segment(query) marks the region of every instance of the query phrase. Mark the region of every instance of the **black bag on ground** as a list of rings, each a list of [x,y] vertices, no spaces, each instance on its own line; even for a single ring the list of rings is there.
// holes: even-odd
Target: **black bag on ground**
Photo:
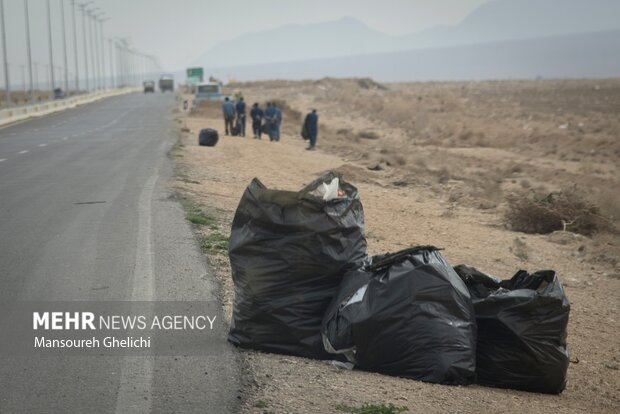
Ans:
[[[569,358],[566,348],[567,328],[570,304],[554,271],[548,270],[530,274],[522,270],[516,273],[511,279],[503,281],[462,264],[454,268],[469,289],[474,305],[478,328],[477,351],[477,383],[489,386],[547,393],[560,393],[565,387]]]
[[[338,176],[331,172],[314,181],[299,192],[267,189],[257,178],[253,180],[243,195],[234,217],[229,245],[229,254],[235,291],[235,295],[229,339],[235,345],[267,351],[321,359],[330,357],[323,348],[320,332],[322,318],[346,271],[367,259],[367,246],[364,234],[364,218],[362,205],[355,187],[341,180],[339,187],[346,194],[326,202],[315,192]]]
[[[397,253],[374,257],[371,266],[347,272],[337,295],[326,312],[322,327],[323,338],[326,350],[332,353],[343,353],[361,369],[436,383],[465,384],[473,382],[475,374],[475,317],[469,294],[463,282],[443,258],[436,248],[429,246],[418,246]]]
[[[240,134],[241,128],[239,124],[237,123],[235,123],[231,128],[231,135],[234,136],[239,136]]]
[[[199,134],[199,145],[204,146],[214,146],[217,144],[218,140],[218,133],[215,129],[205,128],[207,129],[202,129]]]

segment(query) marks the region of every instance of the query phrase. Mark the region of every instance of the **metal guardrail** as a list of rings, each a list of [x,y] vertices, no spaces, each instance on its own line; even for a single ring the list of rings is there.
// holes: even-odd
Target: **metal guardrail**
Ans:
[[[108,97],[116,96],[141,90],[140,88],[125,88],[115,90],[91,93],[67,98],[58,100],[53,100],[31,105],[12,107],[0,110],[0,126],[2,126],[31,118],[43,116],[53,113],[76,107],[76,106],[89,103]]]

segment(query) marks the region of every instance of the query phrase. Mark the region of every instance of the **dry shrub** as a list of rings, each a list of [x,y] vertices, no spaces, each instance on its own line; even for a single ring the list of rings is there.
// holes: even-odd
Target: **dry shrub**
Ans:
[[[508,197],[508,208],[505,214],[505,220],[512,230],[528,233],[546,234],[559,230],[569,231],[586,235],[590,235],[607,228],[609,222],[600,215],[598,207],[585,200],[574,189],[552,192],[544,196],[533,192],[529,194],[514,194]]]
[[[372,131],[363,131],[358,133],[359,138],[371,140],[376,140],[380,138],[378,134],[376,132]]]
[[[401,155],[397,154],[393,156],[395,163],[400,166],[403,166],[407,164],[407,158]]]
[[[516,237],[513,241],[513,245],[510,249],[510,250],[515,256],[523,261],[527,261],[529,258],[529,252],[530,250],[526,243],[522,240]]]
[[[299,110],[294,109],[288,104],[286,100],[282,99],[274,99],[270,101],[282,110],[284,116],[289,120],[297,122],[302,122],[302,114]]]
[[[357,80],[357,82],[360,87],[364,89],[376,89],[385,90],[388,88],[387,87],[377,82],[370,78],[361,78]]]
[[[447,168],[444,167],[440,170],[439,170],[437,174],[438,178],[438,182],[441,184],[445,184],[451,179],[451,175]]]

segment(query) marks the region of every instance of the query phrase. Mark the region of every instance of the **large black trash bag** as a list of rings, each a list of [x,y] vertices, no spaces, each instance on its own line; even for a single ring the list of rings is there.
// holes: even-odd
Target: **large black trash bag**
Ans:
[[[214,146],[217,144],[219,137],[218,138],[218,133],[215,129],[205,128],[207,129],[202,129],[199,134],[199,145],[204,146]]]
[[[317,188],[339,176],[331,172],[319,178],[299,192],[283,191],[267,189],[258,179],[254,179],[245,191],[234,217],[229,245],[229,253],[235,290],[235,297],[229,339],[233,344],[266,351],[322,359],[331,357],[323,349],[320,331],[322,318],[347,269],[360,266],[367,258],[367,245],[364,234],[364,217],[362,205],[355,187],[341,180],[340,187],[346,196],[327,201],[313,194]]]
[[[547,393],[560,393],[565,387],[569,358],[566,348],[567,328],[570,306],[561,284],[554,271],[548,270],[530,274],[522,270],[516,273],[511,279],[503,281],[462,264],[454,268],[465,282],[470,292],[475,309],[478,328],[477,357],[477,381],[482,385]]]
[[[325,348],[330,352],[344,354],[361,369],[436,383],[457,384],[467,384],[473,382],[475,374],[475,317],[469,294],[465,285],[436,248],[429,246],[419,246],[396,253],[374,257],[370,266],[348,272],[345,276],[338,293],[327,311],[323,322],[322,331]]]

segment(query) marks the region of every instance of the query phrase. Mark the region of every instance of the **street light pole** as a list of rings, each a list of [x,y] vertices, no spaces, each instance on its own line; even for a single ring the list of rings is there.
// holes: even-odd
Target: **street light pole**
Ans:
[[[23,65],[18,65],[21,67],[22,83],[23,87],[23,91],[25,92],[27,91],[26,87],[25,70],[25,66]]]
[[[64,73],[65,93],[68,94],[69,92],[69,72],[68,68],[67,47],[66,38],[65,21],[64,4],[64,0],[59,0],[61,8],[61,20],[62,28],[63,42],[64,64]]]
[[[106,88],[105,67],[105,44],[103,27],[103,23],[111,18],[107,17],[102,19],[101,18],[97,21],[99,21],[100,29],[100,37],[101,63],[101,67],[103,78],[103,83],[104,89]]]
[[[89,18],[89,38],[91,53],[91,64],[93,76],[93,89],[96,90],[98,89],[98,72],[97,59],[97,55],[94,43],[93,26],[93,12],[97,9],[86,10]]]
[[[99,38],[99,32],[98,25],[99,17],[103,15],[104,13],[91,14],[92,20],[91,22],[93,30],[92,34],[94,47],[93,46],[94,58],[94,62],[96,70],[97,76],[97,81],[96,85],[99,90],[103,89],[103,75],[101,63],[101,54]],[[93,10],[99,10],[99,8],[94,8]]]
[[[120,49],[119,44],[117,40],[115,40],[114,43],[116,57],[115,62],[116,60],[117,78],[117,83],[119,88],[123,87],[122,82],[122,70],[121,66]]]
[[[108,40],[109,55],[110,63],[110,89],[114,89],[115,87],[114,69],[113,48],[113,41],[110,37]]]
[[[97,89],[100,90],[101,88],[101,73],[99,48],[98,35],[98,27],[97,22],[98,14],[93,13],[91,17],[92,33],[93,39],[92,37],[93,45],[93,53],[95,69],[97,74],[97,82],[96,80]]]
[[[48,39],[49,59],[51,71],[51,84],[52,94],[55,87],[54,67],[53,64],[53,44],[52,40],[51,21],[51,13],[50,0],[47,0],[47,11],[48,33]]]
[[[74,49],[75,83],[75,89],[76,93],[79,93],[79,76],[78,53],[77,34],[76,25],[76,21],[75,12],[76,4],[75,0],[71,0],[72,11],[72,15],[73,37]]]
[[[24,0],[25,14],[25,26],[26,30],[27,50],[27,57],[29,72],[30,99],[32,103],[34,101],[33,85],[32,70],[31,45],[30,38],[29,21],[28,0]]]
[[[89,83],[88,62],[88,54],[87,37],[86,14],[86,4],[80,4],[79,6],[82,13],[82,17],[83,39],[84,59],[85,71],[85,77],[86,91],[88,92],[90,89]]]
[[[7,105],[11,105],[11,93],[9,72],[7,56],[6,37],[6,32],[4,14],[4,7],[3,0],[0,0],[0,17],[2,28],[2,47],[3,53],[5,89],[5,98]]]

